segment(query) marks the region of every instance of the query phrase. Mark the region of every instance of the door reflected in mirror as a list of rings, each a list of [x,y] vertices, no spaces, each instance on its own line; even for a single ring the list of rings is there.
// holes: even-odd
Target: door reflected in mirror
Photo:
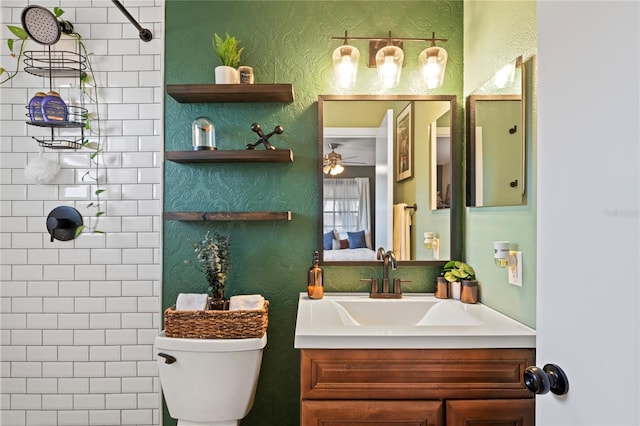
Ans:
[[[439,262],[451,259],[451,242],[456,240],[457,231],[452,229],[450,204],[455,197],[452,181],[453,151],[455,120],[455,96],[357,96],[325,95],[319,97],[318,106],[319,122],[319,172],[321,193],[319,210],[321,221],[322,260],[324,264],[343,264],[347,262],[363,264],[375,262],[378,247],[393,251],[398,261],[421,262]]]
[[[467,206],[477,207],[490,206],[508,206],[525,204],[525,163],[524,76],[523,59],[519,58],[500,71],[490,80],[467,98],[467,133],[468,137],[467,152]]]

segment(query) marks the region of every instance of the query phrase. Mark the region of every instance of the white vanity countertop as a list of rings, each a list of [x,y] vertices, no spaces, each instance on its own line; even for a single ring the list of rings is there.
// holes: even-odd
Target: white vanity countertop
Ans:
[[[439,299],[428,293],[405,293],[401,299],[370,299],[368,293],[325,293],[323,299],[315,300],[308,298],[307,293],[300,293],[298,304],[294,348],[339,349],[357,348],[380,349],[466,348],[535,348],[536,339],[534,330],[482,304],[465,304],[455,299]]]

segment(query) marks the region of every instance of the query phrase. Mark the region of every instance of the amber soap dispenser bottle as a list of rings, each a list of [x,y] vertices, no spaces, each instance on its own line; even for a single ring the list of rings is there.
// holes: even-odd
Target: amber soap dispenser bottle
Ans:
[[[323,273],[322,269],[319,265],[319,252],[314,250],[312,266],[308,269],[308,281],[307,285],[308,297],[312,299],[322,299],[324,295],[323,278]]]

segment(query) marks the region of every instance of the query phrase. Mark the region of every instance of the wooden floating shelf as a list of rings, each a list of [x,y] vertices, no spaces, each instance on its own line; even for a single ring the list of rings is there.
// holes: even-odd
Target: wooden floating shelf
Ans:
[[[223,102],[293,102],[294,98],[293,88],[292,84],[167,84],[167,93],[177,101],[181,103],[200,103]]]
[[[196,163],[233,162],[237,163],[244,162],[293,162],[293,152],[288,149],[278,149],[274,150],[208,150],[186,151],[168,151],[165,155],[166,160],[181,163]]]
[[[289,221],[292,219],[292,215],[291,211],[286,211],[284,212],[164,212],[163,216],[165,220],[192,221],[265,221],[274,220]]]

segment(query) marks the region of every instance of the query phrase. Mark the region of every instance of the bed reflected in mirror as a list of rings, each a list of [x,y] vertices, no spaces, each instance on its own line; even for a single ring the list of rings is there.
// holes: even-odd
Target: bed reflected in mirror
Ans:
[[[319,176],[321,192],[320,205],[322,257],[323,264],[342,264],[346,262],[364,264],[376,262],[376,249],[393,250],[398,261],[415,262],[441,262],[451,259],[451,242],[455,233],[451,226],[451,201],[457,195],[452,192],[452,149],[455,121],[455,96],[354,96],[327,95],[319,97]]]

